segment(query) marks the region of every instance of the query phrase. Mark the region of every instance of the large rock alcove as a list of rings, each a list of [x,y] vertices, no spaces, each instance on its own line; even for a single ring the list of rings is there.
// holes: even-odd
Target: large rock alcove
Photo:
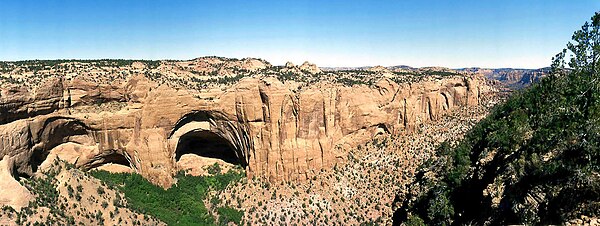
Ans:
[[[51,164],[58,158],[86,170],[97,169],[113,172],[134,172],[129,154],[123,150],[109,149],[106,150],[100,149],[95,137],[93,130],[87,125],[78,119],[66,117],[51,117],[39,123],[43,126],[38,134],[34,134],[35,140],[40,140],[32,147],[31,166],[31,173],[38,171],[38,167],[45,168]]]
[[[244,168],[248,166],[247,155],[247,136],[245,130],[241,129],[241,124],[228,120],[225,116],[217,112],[203,111],[195,111],[184,116],[175,126],[169,138],[170,145],[174,148],[173,159],[178,170],[182,170],[193,175],[201,175],[206,174],[208,167],[217,163],[225,170],[233,167],[240,166]]]
[[[206,158],[220,159],[228,163],[242,165],[243,163],[236,154],[236,152],[229,141],[212,132],[203,130],[194,130],[180,137],[176,151],[176,161],[180,161],[183,155],[188,155],[192,154]]]
[[[130,173],[134,172],[129,155],[126,153],[122,153],[117,151],[113,151],[96,156],[93,160],[83,165],[83,168],[86,169],[103,170],[115,173],[119,173],[123,172]]]
[[[397,134],[414,132],[418,124],[433,120],[455,108],[478,105],[483,93],[490,91],[483,78],[471,76],[455,76],[427,79],[411,84],[382,79],[373,85],[357,85],[349,87],[327,82],[298,86],[293,83],[283,83],[272,77],[242,79],[234,85],[223,90],[198,93],[175,89],[154,82],[140,74],[119,85],[102,86],[65,80],[58,80],[46,83],[50,92],[35,92],[39,99],[23,91],[1,88],[0,109],[0,157],[9,156],[17,176],[31,176],[54,158],[58,157],[83,169],[115,169],[139,173],[153,183],[167,188],[175,183],[174,176],[180,171],[202,173],[202,167],[218,163],[245,168],[247,176],[267,178],[271,181],[287,181],[306,180],[344,160],[349,150],[380,134]],[[112,104],[89,105],[108,100]],[[55,109],[47,115],[46,109]],[[88,111],[97,108],[102,111]]]

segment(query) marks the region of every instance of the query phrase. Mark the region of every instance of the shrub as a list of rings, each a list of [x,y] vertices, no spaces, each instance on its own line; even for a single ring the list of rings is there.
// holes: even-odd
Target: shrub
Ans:
[[[97,189],[97,193],[100,195],[106,194],[105,193],[105,191],[103,187],[99,186]]]
[[[214,164],[208,167],[207,172],[212,175],[216,175],[221,173],[221,168],[219,164],[218,163],[214,163]]]
[[[219,215],[219,224],[222,225],[226,225],[230,222],[232,222],[238,225],[240,224],[243,216],[243,212],[237,210],[229,207],[218,207],[217,211]]]

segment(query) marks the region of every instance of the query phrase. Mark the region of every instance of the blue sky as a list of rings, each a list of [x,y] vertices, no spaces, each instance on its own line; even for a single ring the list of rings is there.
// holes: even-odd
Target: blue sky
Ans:
[[[143,59],[188,59],[210,55],[230,57],[259,57],[278,65],[290,61],[299,64],[306,60],[325,66],[408,65],[412,66],[481,67],[508,67],[535,68],[548,66],[552,56],[563,48],[573,33],[600,8],[600,0],[554,1],[550,0],[464,1],[235,1],[149,1],[141,0],[113,1],[68,1],[15,1],[1,0],[0,5],[0,60],[47,59],[87,59],[110,58]]]

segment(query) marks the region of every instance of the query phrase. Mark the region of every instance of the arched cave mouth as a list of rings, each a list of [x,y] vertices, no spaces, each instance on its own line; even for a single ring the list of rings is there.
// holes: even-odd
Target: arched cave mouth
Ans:
[[[92,164],[91,167],[92,168],[100,167],[100,166],[108,164],[113,164],[120,165],[128,167],[131,167],[130,164],[129,160],[123,155],[115,152],[104,156],[102,158],[103,160],[97,163]]]
[[[232,165],[238,165],[245,167],[245,163],[236,153],[236,151],[232,144],[226,139],[210,131],[204,130],[194,130],[196,131],[191,131],[180,137],[177,146],[175,154],[175,161],[179,162],[185,154],[186,156],[193,155],[202,159],[209,160],[221,160]]]
[[[99,160],[91,162],[86,168],[90,170],[102,170],[111,172],[116,173],[130,173],[134,171],[129,160],[125,155],[115,152],[109,154],[101,156]]]

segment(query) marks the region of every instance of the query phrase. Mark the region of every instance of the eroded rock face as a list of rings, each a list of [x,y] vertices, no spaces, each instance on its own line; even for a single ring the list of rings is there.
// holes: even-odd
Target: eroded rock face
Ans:
[[[316,64],[313,64],[307,61],[306,61],[301,65],[300,64],[299,69],[303,71],[305,71],[312,74],[316,74],[321,72],[320,68],[318,68]],[[287,67],[287,64],[286,65]]]
[[[217,137],[225,141],[218,144],[224,154],[237,159],[237,163],[247,168],[248,175],[268,178],[273,181],[286,181],[303,180],[345,159],[344,149],[363,143],[378,133],[396,134],[413,131],[416,125],[425,121],[438,119],[441,115],[457,107],[477,104],[481,95],[488,91],[481,77],[452,77],[409,84],[398,84],[385,78],[372,86],[360,85],[349,87],[323,82],[299,88],[289,86],[272,77],[256,78],[245,78],[226,90],[209,93],[200,98],[185,90],[176,90],[150,81],[143,76],[134,76],[125,81],[105,86],[98,86],[88,82],[53,80],[32,97],[10,88],[1,90],[0,109],[2,109],[0,131],[0,156],[11,155],[19,174],[33,174],[48,155],[56,156],[85,169],[101,167],[105,164],[117,164],[118,171],[136,171],[154,183],[167,187],[173,183],[172,177],[184,164],[187,169],[191,161],[177,163],[179,156],[191,153],[213,157],[219,154],[182,146],[181,141],[184,137],[198,143],[214,142]],[[79,105],[96,104],[100,106],[111,102],[123,103],[124,107],[119,110],[88,112],[75,111]],[[260,63],[248,61],[252,65]]]
[[[0,192],[0,206],[4,206],[7,205],[19,210],[23,207],[26,207],[29,203],[34,198],[32,194],[22,185],[15,179],[13,173],[14,162],[9,156],[5,156],[0,162],[0,187],[2,188],[2,192]]]
[[[36,116],[36,115],[47,114],[59,109],[63,103],[63,83],[62,79],[52,78],[46,81],[46,85],[42,86],[31,92],[23,86],[13,86],[3,87],[0,90],[0,124],[4,124],[16,120]]]

